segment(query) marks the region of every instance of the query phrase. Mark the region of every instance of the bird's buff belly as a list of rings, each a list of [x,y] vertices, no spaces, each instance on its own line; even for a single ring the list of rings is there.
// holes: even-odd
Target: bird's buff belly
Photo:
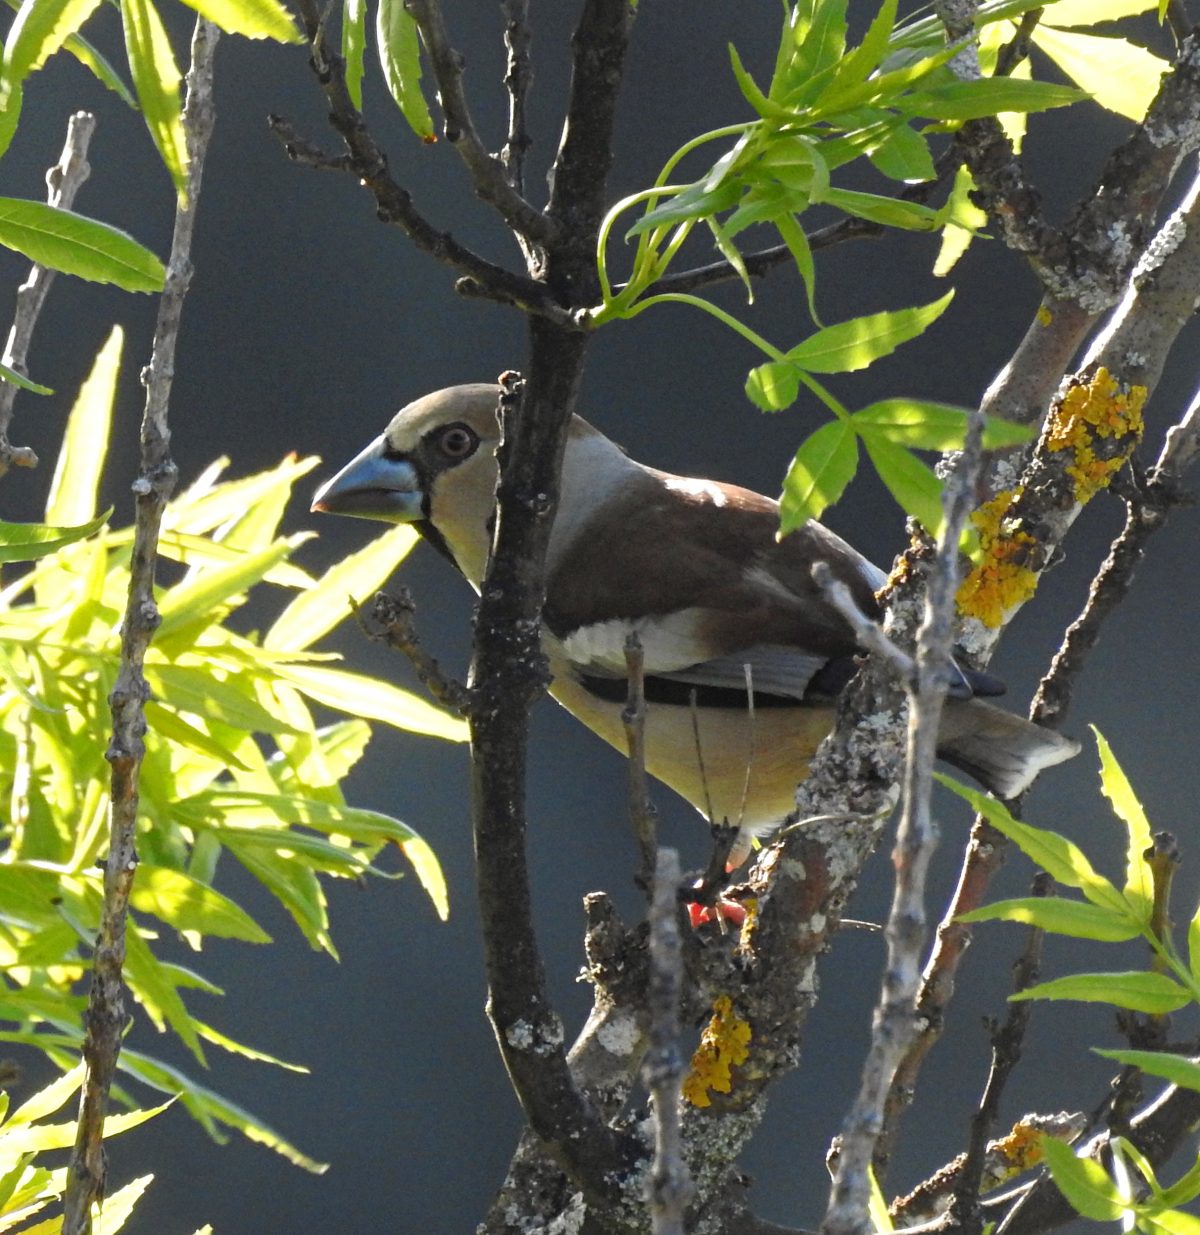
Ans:
[[[646,771],[678,792],[711,821],[743,827],[747,833],[758,834],[777,826],[794,807],[796,785],[807,776],[810,760],[833,724],[833,709],[804,706],[760,708],[752,715],[740,708],[700,709],[680,705],[649,703],[645,712]],[[606,741],[625,754],[628,750],[621,705],[596,697],[565,671],[556,674],[550,689],[557,701]]]

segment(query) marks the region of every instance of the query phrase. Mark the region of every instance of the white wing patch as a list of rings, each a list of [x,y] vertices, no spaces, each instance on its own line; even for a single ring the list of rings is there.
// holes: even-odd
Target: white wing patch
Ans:
[[[577,628],[561,642],[567,657],[579,668],[622,676],[626,674],[625,642],[630,633],[636,633],[643,649],[646,673],[663,673],[686,668],[704,660],[712,650],[710,645],[698,635],[698,625],[705,610],[685,609],[668,615],[656,615],[638,619],[614,619]]]

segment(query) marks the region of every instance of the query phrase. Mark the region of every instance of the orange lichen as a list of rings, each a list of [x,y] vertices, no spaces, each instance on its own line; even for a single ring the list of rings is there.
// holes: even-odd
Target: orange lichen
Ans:
[[[1141,438],[1144,426],[1142,412],[1147,393],[1145,386],[1133,386],[1124,392],[1119,382],[1102,366],[1089,382],[1073,385],[1052,413],[1047,427],[1046,448],[1051,452],[1072,451],[1072,458],[1066,470],[1075,483],[1075,499],[1082,505],[1111,482]]]
[[[1027,565],[1030,547],[1036,542],[1032,536],[1014,524],[1010,516],[1012,504],[1021,492],[1017,489],[1002,491],[971,514],[971,522],[978,531],[981,558],[960,585],[957,595],[958,609],[963,615],[976,618],[989,628],[997,628],[1013,610],[1032,596],[1037,584],[1037,573]]]
[[[719,996],[713,1004],[714,1015],[704,1030],[699,1044],[692,1058],[690,1072],[683,1082],[682,1090],[684,1098],[695,1107],[708,1107],[711,1103],[710,1092],[729,1093],[732,1087],[732,1068],[744,1062],[748,1057],[752,1032],[748,1023],[738,1018],[734,1013],[731,999],[727,996]]]

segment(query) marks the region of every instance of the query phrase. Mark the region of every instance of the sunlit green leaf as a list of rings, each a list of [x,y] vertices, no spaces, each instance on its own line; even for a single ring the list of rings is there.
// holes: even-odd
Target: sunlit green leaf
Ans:
[[[964,164],[958,168],[950,195],[939,213],[945,224],[942,233],[941,244],[932,270],[935,276],[944,277],[955,265],[969,246],[978,231],[987,225],[988,219],[986,212],[973,204],[969,195],[976,188],[970,172]]]
[[[450,895],[446,885],[446,876],[436,855],[422,837],[415,835],[399,842],[400,850],[408,860],[418,881],[433,904],[439,918],[444,922],[450,917]]]
[[[49,524],[75,524],[94,518],[98,490],[105,460],[124,335],[120,326],[115,326],[97,355],[90,374],[83,384],[67,422],[46,506],[45,517]]]
[[[1186,1056],[1165,1052],[1127,1049],[1107,1050],[1093,1048],[1096,1054],[1169,1081],[1184,1088],[1200,1091],[1200,1063]]]
[[[810,315],[816,324],[821,325],[816,308],[815,299],[815,268],[810,244],[804,230],[790,213],[775,218],[775,224],[783,241],[789,249],[804,284]]]
[[[341,33],[341,53],[345,62],[345,78],[347,90],[355,107],[362,111],[362,82],[364,73],[366,0],[344,0]]]
[[[138,106],[136,98],[109,60],[83,36],[77,34],[72,36],[66,41],[65,48],[78,61],[92,73],[101,84],[116,94],[130,107],[136,110]]]
[[[1135,898],[1148,914],[1154,898],[1153,876],[1145,855],[1153,843],[1150,825],[1143,808],[1126,776],[1103,735],[1093,726],[1099,752],[1101,789],[1118,818],[1125,823],[1128,833],[1125,893]]]
[[[147,681],[160,702],[165,706],[252,732],[269,733],[289,732],[290,727],[270,713],[255,697],[251,683],[231,674],[219,679],[207,668],[200,666],[156,663],[150,660],[144,668]]]
[[[19,1107],[12,1112],[6,1122],[6,1131],[43,1119],[59,1110],[79,1089],[85,1074],[85,1067],[82,1062],[55,1079],[32,1095]]]
[[[1099,1221],[1114,1221],[1119,1219],[1127,1207],[1115,1183],[1100,1164],[1091,1159],[1079,1158],[1070,1147],[1051,1137],[1042,1136],[1042,1149],[1056,1185],[1074,1209],[1087,1218]]]
[[[270,943],[270,936],[238,905],[214,889],[196,881],[184,872],[142,863],[139,867],[130,902],[140,912],[152,914],[180,932],[193,931],[199,934],[239,939],[254,943]]]
[[[225,32],[253,39],[268,39],[287,44],[299,44],[306,41],[289,13],[277,0],[183,0],[192,8]]]
[[[330,935],[325,895],[313,870],[295,859],[295,850],[301,846],[292,844],[290,830],[283,830],[282,835],[264,836],[257,831],[230,829],[213,829],[222,842],[244,867],[269,890],[291,916],[312,948],[336,957],[337,953]]]
[[[859,430],[859,435],[880,478],[903,510],[921,522],[930,535],[937,536],[943,523],[942,484],[932,469],[905,447],[894,443],[886,436],[864,427]]]
[[[1036,46],[1054,61],[1061,70],[1106,109],[1136,121],[1143,118],[1158,89],[1160,76],[1171,66],[1148,50],[1121,38],[1100,36],[1056,29],[1039,24],[1032,36]]]
[[[958,916],[961,922],[1004,920],[1029,924],[1057,934],[1108,942],[1124,941],[1139,936],[1140,924],[1133,920],[1131,915],[1108,907],[1054,897],[1029,897],[1001,901]]]
[[[1149,1235],[1200,1235],[1200,1217],[1179,1209],[1141,1209],[1138,1216],[1138,1227]]]
[[[901,182],[914,183],[931,180],[937,175],[926,138],[905,124],[900,124],[893,128],[887,139],[870,153],[870,161],[885,176]]]
[[[398,728],[454,741],[465,741],[469,735],[465,722],[414,694],[386,682],[359,674],[309,665],[285,665],[279,667],[279,676],[313,699],[349,714],[382,721]]]
[[[18,83],[8,83],[7,88],[7,104],[0,108],[0,157],[6,152],[10,145],[18,124],[23,102],[23,87]]]
[[[9,85],[20,82],[30,73],[42,67],[46,60],[60,48],[68,37],[80,28],[99,4],[99,0],[23,0],[5,39],[3,67],[0,71],[0,110],[7,106]]]
[[[0,363],[0,378],[32,393],[43,395],[50,395],[54,393],[52,389],[31,380],[7,365]]]
[[[818,519],[823,511],[839,499],[856,472],[858,460],[857,436],[850,425],[839,418],[817,429],[799,448],[785,477],[780,503],[781,533],[785,535],[801,526],[810,519]]]
[[[863,316],[823,328],[790,350],[786,357],[808,372],[825,373],[851,372],[865,368],[876,360],[891,353],[901,344],[923,333],[947,308],[953,296],[952,291],[929,305]]]
[[[873,403],[853,414],[852,419],[856,426],[866,426],[874,435],[911,448],[943,452],[962,448],[970,413],[965,409],[929,401],[903,398],[894,398]],[[1031,440],[1033,433],[1031,428],[993,417],[987,417],[982,442],[984,449],[992,450],[1019,445]]]
[[[1055,27],[1085,26],[1112,21],[1146,12],[1155,7],[1156,0],[1057,0],[1046,11],[1042,20]]]
[[[95,282],[115,284],[127,291],[156,292],[162,290],[165,272],[158,258],[125,233],[106,224],[42,202],[0,197],[0,244],[18,251],[34,262]]]
[[[401,0],[379,0],[376,29],[380,58],[386,84],[406,120],[416,135],[426,142],[435,141],[433,122],[421,86],[420,44],[416,22]]]
[[[704,182],[698,182],[671,196],[664,204],[646,213],[626,233],[626,240],[631,239],[660,226],[671,225],[689,220],[697,220],[707,215],[728,209],[735,205],[743,189],[738,183],[722,182],[711,188],[706,188]]]
[[[798,396],[800,378],[796,366],[785,362],[768,362],[751,370],[745,384],[745,392],[750,401],[763,411],[772,412],[782,410],[792,405]]]
[[[152,0],[120,0],[128,59],[135,89],[148,129],[181,200],[186,194],[188,156],[181,114],[180,88],[181,76],[165,28]]]
[[[111,510],[107,510],[95,519],[85,524],[73,527],[54,527],[41,524],[29,524],[0,522],[0,563],[34,560],[53,553],[64,546],[86,538],[102,528],[111,514]]]
[[[1109,881],[1095,871],[1085,854],[1070,840],[1052,831],[1037,828],[1016,819],[1001,802],[935,771],[937,781],[964,799],[978,812],[983,814],[991,825],[1011,840],[1039,867],[1045,870],[1058,882],[1066,886],[1079,888],[1092,904],[1110,907],[1120,912],[1127,908],[1124,897]]]
[[[296,595],[263,638],[264,647],[300,651],[309,647],[350,614],[349,598],[366,599],[381,587],[419,539],[410,525],[399,525],[386,531],[365,547],[330,567],[315,586]]]
[[[1163,973],[1153,972],[1129,971],[1127,972],[1074,974],[1035,985],[1010,996],[1013,1001],[1044,999],[1106,1003],[1118,1007],[1155,1015],[1170,1013],[1184,1007],[1191,1001],[1188,991]]]

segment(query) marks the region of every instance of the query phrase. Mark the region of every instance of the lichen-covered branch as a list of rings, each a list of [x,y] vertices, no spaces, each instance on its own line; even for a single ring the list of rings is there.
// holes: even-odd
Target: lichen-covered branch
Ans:
[[[65,143],[58,163],[47,172],[47,203],[54,206],[70,210],[77,192],[91,173],[86,154],[97,122],[92,114],[80,111],[70,116]],[[17,291],[14,317],[0,362],[23,376],[28,377],[26,365],[32,336],[56,271],[35,263]],[[9,381],[0,381],[0,478],[13,466],[36,468],[38,461],[36,453],[29,447],[11,445],[8,438],[18,387]]]
[[[186,203],[177,207],[172,245],[157,317],[152,358],[143,376],[147,396],[142,423],[140,475],[134,484],[136,512],[128,601],[122,626],[120,664],[110,700],[113,728],[106,756],[111,766],[110,842],[105,867],[102,915],[95,948],[83,1051],[86,1068],[76,1140],[69,1162],[62,1235],[90,1235],[92,1204],[104,1199],[106,1170],[102,1138],[105,1112],[126,1025],[123,978],[128,905],[138,862],[136,839],[140,772],[146,727],[144,703],[149,692],[143,672],[144,657],[160,618],[153,593],[161,517],[178,475],[170,453],[168,409],[182,309],[191,276],[191,243],[205,157],[213,126],[212,65],[218,29],[199,17],[194,30],[184,121],[189,160]]]

